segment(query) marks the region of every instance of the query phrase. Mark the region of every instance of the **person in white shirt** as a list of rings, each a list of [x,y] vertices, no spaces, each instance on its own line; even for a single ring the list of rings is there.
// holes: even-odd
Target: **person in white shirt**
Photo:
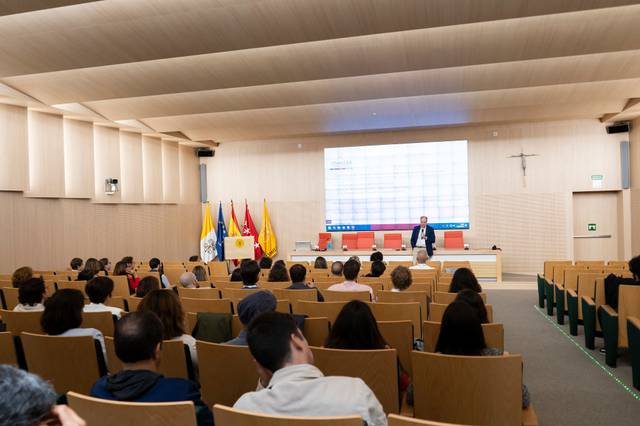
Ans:
[[[107,306],[106,303],[111,298],[114,287],[113,280],[107,277],[97,276],[89,281],[85,286],[85,292],[89,298],[90,303],[84,306],[83,311],[86,312],[102,312],[106,311],[110,312],[118,318],[120,318],[123,310],[117,307]]]
[[[169,288],[171,285],[167,276],[164,274],[162,262],[157,258],[153,258],[149,260],[150,272],[158,272],[160,281],[163,288]]]
[[[296,325],[291,315],[275,312],[268,312],[262,314],[252,321],[248,329],[247,339],[250,352],[255,360],[261,383],[266,385],[264,389],[246,393],[234,404],[234,408],[252,412],[278,415],[311,417],[360,415],[368,426],[386,426],[387,422],[382,406],[370,388],[359,378],[335,376],[325,377],[321,371],[313,365],[313,355],[306,340]]]
[[[42,315],[41,322],[42,328],[45,333],[52,336],[91,336],[100,343],[103,352],[105,363],[107,359],[103,334],[99,330],[92,328],[81,328],[84,302],[84,296],[79,290],[73,289],[61,289],[56,292],[44,302],[45,309]]]
[[[370,286],[359,284],[355,281],[357,277],[360,270],[360,264],[353,259],[349,259],[344,265],[343,270],[343,274],[346,280],[342,283],[333,285],[328,288],[329,291],[369,291],[372,301],[374,298],[374,294],[372,289]]]
[[[395,292],[399,292],[407,290],[411,286],[412,282],[412,276],[410,271],[408,267],[402,266],[397,266],[391,273],[391,279],[393,287],[391,291]]]
[[[180,276],[179,280],[182,287],[187,288],[199,288],[199,284],[195,275],[193,272],[185,272]]]
[[[417,251],[416,258],[416,264],[410,267],[410,269],[421,270],[428,270],[433,269],[433,268],[425,263],[428,261],[429,257],[426,250],[422,249]]]
[[[44,311],[43,301],[45,296],[45,283],[41,277],[29,279],[21,283],[18,290],[18,299],[19,303],[12,309],[17,312],[23,312]]]

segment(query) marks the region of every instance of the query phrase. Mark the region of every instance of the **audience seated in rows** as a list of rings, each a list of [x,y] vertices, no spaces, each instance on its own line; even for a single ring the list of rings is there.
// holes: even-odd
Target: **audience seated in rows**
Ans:
[[[185,315],[178,297],[174,291],[158,290],[153,290],[146,295],[140,303],[138,307],[138,312],[153,312],[160,320],[162,324],[163,336],[163,340],[180,340],[189,347],[189,349],[194,370],[197,370],[198,361],[196,347],[196,341],[194,337],[185,333]]]
[[[83,307],[83,312],[102,312],[106,311],[110,312],[118,318],[120,318],[123,311],[117,307],[107,306],[105,303],[111,298],[114,287],[113,281],[107,277],[96,276],[85,285],[85,292],[91,302]]]
[[[488,316],[485,304],[482,298],[479,293],[470,289],[464,289],[458,293],[455,300],[459,301],[463,301],[470,305],[476,312],[482,324],[489,323]]]
[[[245,394],[234,404],[234,408],[259,413],[294,416],[335,416],[358,415],[362,417],[368,426],[385,426],[387,421],[381,405],[372,391],[361,379],[348,377],[325,377],[319,369],[313,366],[313,355],[306,340],[296,325],[291,315],[276,312],[262,313],[249,325],[247,339],[250,351],[257,364],[258,371],[262,383],[269,383],[267,388]]]
[[[625,278],[616,276],[613,274],[609,274],[605,279],[604,285],[605,287],[605,303],[614,309],[618,309],[618,291],[620,285],[640,285],[640,256],[637,256],[628,261],[629,270],[632,274],[632,278]]]
[[[45,292],[46,292],[44,280],[38,277],[39,278],[31,278],[21,283],[18,289],[18,303],[13,310],[19,312],[40,311],[44,311],[44,307],[43,303],[45,296]]]
[[[136,287],[135,296],[139,298],[143,298],[150,292],[154,290],[160,290],[160,283],[158,279],[154,276],[148,276],[140,280],[140,284]]]
[[[95,275],[92,270],[87,269],[83,269],[83,270],[79,272],[76,278],[76,281],[88,281],[92,279]]]
[[[370,256],[370,262],[383,262],[384,256],[383,258],[383,253],[379,251],[374,251]]]
[[[475,309],[465,301],[461,300],[457,300],[448,305],[443,316],[439,335],[435,350],[437,352],[449,355],[478,356],[498,356],[504,354],[500,349],[487,347],[484,336],[481,321]],[[522,407],[527,408],[530,403],[529,393],[527,387],[523,384],[522,391]]]
[[[27,266],[23,266],[15,270],[12,275],[11,279],[13,288],[19,288],[20,284],[25,281],[33,277],[33,272],[32,268]]]
[[[160,259],[156,258],[149,259],[149,264],[150,272],[158,272],[160,280],[163,288],[169,288],[171,285],[168,279],[164,273],[164,266]]]
[[[90,271],[93,277],[94,276],[98,274],[102,268],[100,261],[95,258],[88,258],[85,263],[85,264],[84,270]]]
[[[231,272],[230,281],[231,282],[242,282],[241,269],[238,267]]]
[[[105,272],[105,275],[109,275],[109,274],[112,270],[112,265],[109,259],[105,257],[100,259],[101,267],[101,271]]]
[[[381,261],[373,261],[371,265],[371,268],[369,273],[364,276],[368,277],[379,277],[383,275],[386,269],[386,265]]]
[[[70,267],[72,271],[79,272],[81,269],[83,265],[83,260],[80,258],[74,257],[76,258],[71,259],[70,263]]]
[[[238,304],[238,313],[239,319],[243,326],[243,329],[238,336],[224,343],[231,345],[240,345],[247,346],[247,328],[251,321],[262,313],[275,311],[277,306],[277,301],[272,293],[265,291],[260,291],[243,298]]]
[[[292,282],[291,286],[287,287],[288,290],[303,290],[315,288],[306,282],[306,268],[302,265],[298,264],[294,264],[289,270],[289,274]],[[317,301],[324,302],[324,297],[316,287],[317,297]]]
[[[411,272],[408,267],[402,266],[397,266],[391,273],[391,279],[393,287],[390,291],[398,292],[408,290],[412,283],[412,277]]]
[[[458,268],[453,275],[449,290],[450,293],[456,293],[465,289],[469,289],[481,293],[482,289],[478,282],[477,278],[471,270],[467,268]]]
[[[267,256],[264,256],[260,259],[259,264],[260,268],[267,270],[272,268],[273,262],[272,258]]]
[[[374,294],[372,289],[370,286],[359,284],[356,281],[358,274],[360,270],[360,264],[353,259],[350,259],[344,264],[343,273],[345,279],[344,283],[331,285],[328,290],[333,291],[369,291],[372,301],[374,298]]]
[[[416,264],[410,267],[410,269],[421,270],[429,270],[433,269],[432,267],[426,264],[429,258],[428,254],[426,250],[419,250],[416,255]]]
[[[343,273],[344,264],[340,261],[334,261],[331,266],[331,275],[335,277],[341,277]]]
[[[60,289],[51,296],[46,299],[44,303],[45,308],[41,318],[41,327],[46,334],[54,336],[92,336],[95,340],[99,341],[102,348],[105,361],[106,359],[106,352],[104,338],[101,332],[93,328],[81,328],[84,303],[84,297],[81,291],[74,289]]]
[[[199,284],[196,275],[192,272],[186,272],[182,273],[179,279],[180,283],[180,285],[184,288],[199,288]]]
[[[314,264],[314,269],[327,269],[328,267],[327,262],[325,258],[321,256],[319,256],[315,259]]]
[[[273,266],[269,272],[268,279],[269,282],[286,282],[290,281],[288,272],[287,271],[286,266],[284,262],[280,263],[276,262]]]
[[[0,368],[0,425],[13,426],[38,426],[49,425],[72,426],[86,426],[85,422],[71,409],[65,405],[55,405],[57,397],[52,385],[38,376],[27,372],[10,365],[2,364]]]
[[[129,288],[130,294],[134,294],[137,287],[139,285],[140,279],[133,274],[133,268],[132,259],[129,263],[128,257],[116,263],[113,274],[115,276],[126,276],[128,281]]]
[[[207,276],[206,271],[204,267],[200,265],[196,265],[192,270],[192,272],[196,278],[197,281],[207,281]]]
[[[241,263],[240,268],[240,273],[243,284],[243,289],[251,289],[258,288],[257,284],[259,279],[261,270],[257,262],[253,260],[249,260]]]
[[[161,361],[161,346],[165,331],[162,321],[151,311],[142,311],[128,314],[116,324],[114,336],[114,343],[116,355],[122,362],[123,366],[122,370],[112,375],[108,375],[99,379],[91,389],[91,396],[104,399],[111,400],[134,402],[165,402],[192,401],[195,406],[198,425],[213,425],[213,418],[209,407],[202,401],[198,385],[191,381],[179,378],[167,378],[157,372]],[[172,292],[157,290],[163,293],[172,294]]]

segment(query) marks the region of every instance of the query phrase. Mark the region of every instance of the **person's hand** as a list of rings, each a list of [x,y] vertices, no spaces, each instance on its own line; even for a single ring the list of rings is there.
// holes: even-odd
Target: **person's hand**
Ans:
[[[52,408],[50,416],[44,424],[48,426],[86,426],[86,422],[81,418],[70,408],[66,405],[57,405]]]

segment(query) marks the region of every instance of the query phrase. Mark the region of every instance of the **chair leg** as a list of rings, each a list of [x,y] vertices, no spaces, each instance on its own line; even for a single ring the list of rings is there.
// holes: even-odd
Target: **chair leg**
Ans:
[[[596,310],[595,305],[589,304],[583,298],[582,303],[583,321],[585,337],[585,347],[592,350],[595,349],[596,316]]]
[[[576,336],[578,335],[578,297],[574,296],[569,292],[567,295],[568,314],[569,320],[569,330],[571,335]]]
[[[565,306],[564,307],[565,295],[565,290],[561,289],[557,286],[554,286],[555,291],[556,305],[556,309],[557,323],[563,326],[564,322]]]
[[[540,275],[537,276],[538,296],[538,304],[541,309],[545,309],[545,290],[544,286],[545,282],[544,278],[540,277]]]
[[[631,321],[627,321],[627,328],[629,343],[629,352],[631,361],[632,369],[632,383],[635,388],[640,389],[640,328],[634,325]]]
[[[608,366],[613,367],[617,367],[618,335],[618,318],[610,316],[605,310],[599,309],[598,313],[603,333],[605,352],[606,350],[605,361]]]
[[[554,302],[553,304],[554,296],[553,298],[554,287],[553,283],[551,283],[545,282],[545,291],[547,303],[547,313],[549,316],[553,316],[554,310]]]

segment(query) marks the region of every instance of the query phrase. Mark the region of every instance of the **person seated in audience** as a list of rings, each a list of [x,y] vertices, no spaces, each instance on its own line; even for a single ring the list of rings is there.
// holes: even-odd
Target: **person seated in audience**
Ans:
[[[130,294],[134,294],[136,289],[139,284],[140,280],[139,278],[134,276],[132,267],[132,263],[128,263],[126,260],[121,260],[115,264],[113,275],[116,276],[126,276],[128,281],[129,288]]]
[[[200,265],[198,265],[194,267],[192,271],[195,276],[197,281],[207,282],[207,276],[206,271],[204,267]]]
[[[461,300],[457,300],[448,305],[444,312],[441,324],[440,332],[435,350],[438,353],[449,355],[474,356],[501,356],[503,353],[500,349],[487,347],[485,340],[481,321],[475,309],[467,302]],[[522,392],[522,408],[527,408],[530,403],[530,396],[527,388],[523,383]]]
[[[343,262],[339,261],[334,261],[331,266],[331,275],[334,276],[342,276],[343,272],[343,268],[344,266]]]
[[[273,262],[272,258],[267,256],[264,256],[260,259],[259,264],[260,268],[263,269],[271,269]]]
[[[76,281],[88,281],[92,279],[95,275],[95,273],[91,270],[87,269],[83,269],[83,270],[79,272],[77,276]]]
[[[613,274],[609,274],[605,279],[604,283],[605,287],[605,303],[614,309],[618,310],[618,291],[620,285],[640,285],[640,256],[637,256],[628,261],[629,270],[632,274],[632,278],[628,278],[618,277]]]
[[[86,422],[82,419],[71,409],[66,405],[56,405],[57,394],[53,388],[52,384],[36,375],[7,364],[1,364],[0,369],[0,425],[27,426],[57,425],[64,426],[86,426]]]
[[[410,269],[419,270],[430,270],[435,269],[425,263],[430,259],[426,250],[419,250],[416,255],[416,264],[410,267]]]
[[[383,253],[379,251],[374,251],[370,256],[370,261],[373,262],[383,262],[383,257],[384,259]]]
[[[121,317],[123,310],[117,307],[107,306],[105,303],[111,298],[114,287],[113,281],[107,277],[96,276],[85,284],[85,292],[91,302],[83,307],[83,312],[102,312],[107,311],[119,318]]]
[[[29,279],[21,283],[18,289],[18,303],[13,310],[19,312],[40,311],[44,311],[44,307],[43,303],[46,290],[44,281],[41,277]]]
[[[99,341],[102,348],[105,361],[106,363],[106,352],[103,334],[98,330],[93,328],[82,328],[82,314],[84,306],[84,297],[81,291],[74,289],[62,289],[57,291],[51,296],[46,299],[44,303],[45,308],[41,318],[41,326],[43,331],[47,334],[53,336],[92,336],[95,340]]]
[[[371,269],[369,273],[364,276],[368,277],[379,277],[383,275],[386,269],[386,265],[381,261],[373,261],[371,265]]]
[[[175,292],[163,290],[153,290],[146,295],[140,303],[138,307],[138,312],[143,312],[150,311],[157,315],[161,321],[163,326],[163,340],[180,340],[189,347],[192,362],[195,370],[197,371],[198,361],[196,347],[196,341],[194,337],[185,333],[184,327],[185,323],[183,310],[178,297]]]
[[[150,272],[157,272],[159,275],[161,283],[163,288],[168,288],[171,286],[169,281],[164,272],[164,268],[162,262],[157,258],[153,258],[149,260],[149,264]]]
[[[257,282],[259,281],[260,273],[261,271],[258,263],[253,260],[249,260],[240,264],[240,273],[243,284],[243,289],[249,289],[258,288]]]
[[[289,270],[289,274],[291,278],[292,285],[286,288],[292,290],[299,290],[311,289],[316,288],[306,282],[306,269],[303,265],[299,264],[294,264]],[[324,298],[318,289],[316,287],[317,297],[317,301],[322,302],[324,301]]]
[[[327,269],[328,267],[327,262],[325,258],[321,256],[319,256],[315,259],[314,264],[314,269]]]
[[[282,267],[286,268],[286,262],[283,260],[278,260],[273,263],[272,267]]]
[[[463,301],[469,304],[476,312],[482,324],[489,323],[487,311],[485,304],[480,294],[470,289],[464,289],[458,293],[455,300],[459,301]]]
[[[286,282],[290,281],[289,275],[287,271],[286,267],[281,264],[275,264],[269,272],[268,279],[269,282]]]
[[[213,425],[213,417],[209,407],[202,400],[198,385],[191,381],[180,378],[167,378],[158,372],[161,359],[161,349],[164,331],[162,322],[153,312],[143,311],[128,314],[116,324],[114,336],[114,343],[116,355],[122,362],[122,370],[114,374],[104,376],[95,383],[89,394],[94,397],[109,400],[146,403],[189,401],[194,403],[198,425]],[[157,290],[159,292],[170,294],[173,292]]]
[[[84,270],[86,270],[91,271],[92,275],[97,275],[99,271],[100,272],[101,268],[101,264],[97,259],[93,258],[88,258],[85,263]]]
[[[386,426],[387,422],[382,406],[370,388],[360,378],[331,376],[325,377],[321,371],[313,365],[313,355],[306,340],[296,325],[291,315],[277,312],[268,312],[260,315],[254,319],[248,327],[247,340],[250,351],[256,363],[261,383],[269,383],[265,389],[246,393],[234,404],[234,408],[259,413],[292,416],[337,416],[356,415],[361,416],[368,426]]]
[[[131,256],[126,256],[122,258],[122,261],[126,263],[130,268],[133,268],[133,257]]]
[[[352,260],[356,262],[360,265],[361,265],[361,261],[359,257],[359,256],[354,255],[350,257],[349,260]]]
[[[81,269],[83,265],[83,260],[80,258],[76,258],[78,257],[74,258],[70,261],[70,265],[71,271],[79,272]]]
[[[238,267],[231,272],[230,281],[233,282],[242,282],[241,269],[242,268]]]
[[[32,268],[27,266],[23,266],[15,270],[12,275],[11,279],[13,288],[19,288],[20,284],[25,281],[31,279],[33,276],[33,272]]]
[[[135,296],[139,298],[143,298],[150,292],[154,290],[160,290],[160,283],[158,279],[154,276],[148,276],[142,279],[141,279],[140,283],[136,289]]]
[[[271,292],[264,291],[260,291],[243,298],[238,304],[238,313],[239,319],[243,326],[243,328],[237,337],[236,337],[224,343],[226,344],[239,346],[242,345],[247,346],[247,328],[251,321],[259,315],[265,312],[271,312],[276,310],[277,305],[277,301],[275,297]]]
[[[199,288],[199,284],[196,275],[192,272],[186,272],[182,273],[179,279],[180,283],[180,285],[184,288]]]
[[[369,291],[371,299],[374,300],[374,294],[372,289],[370,286],[359,284],[356,281],[358,274],[360,270],[360,264],[352,259],[350,259],[344,264],[343,273],[345,280],[342,284],[334,284],[327,289],[330,291]]]
[[[200,260],[200,257],[198,255],[194,255],[189,257],[189,262],[196,262]]]
[[[111,274],[112,269],[112,265],[109,259],[105,257],[106,258],[102,258],[101,257],[100,262],[102,266],[100,270],[105,272],[105,275],[109,275],[110,272]]]
[[[393,287],[391,291],[395,292],[399,292],[407,290],[411,286],[412,282],[412,277],[411,272],[408,267],[402,266],[397,266],[391,273],[391,279]]]
[[[479,293],[481,293],[482,289],[478,282],[478,281],[474,274],[470,269],[466,268],[458,268],[453,275],[449,290],[450,293],[456,293],[464,289],[470,289]]]

